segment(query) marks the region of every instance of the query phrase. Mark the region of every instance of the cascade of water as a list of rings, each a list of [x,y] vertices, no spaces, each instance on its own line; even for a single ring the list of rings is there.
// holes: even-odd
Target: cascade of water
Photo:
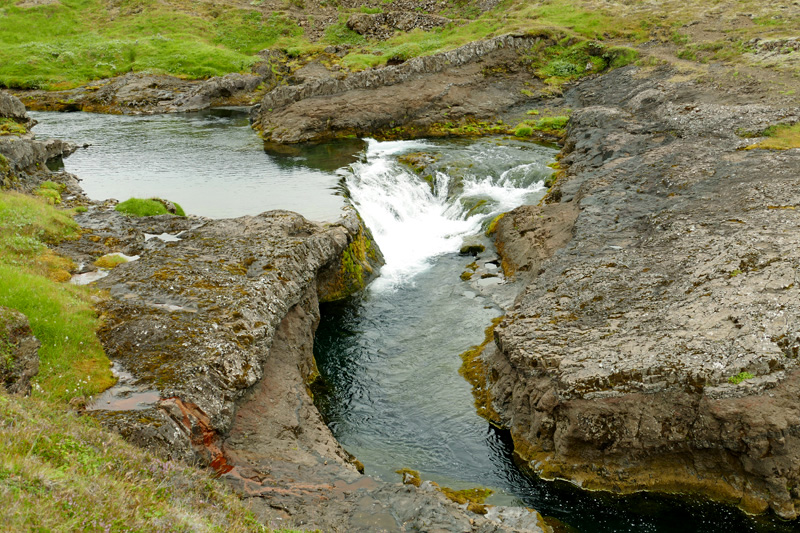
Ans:
[[[474,158],[481,159],[484,175],[472,168],[458,182],[447,172],[436,170],[433,187],[397,161],[397,155],[413,151],[437,149],[431,142],[419,141],[380,142],[370,139],[364,161],[351,165],[352,173],[348,176],[347,183],[351,198],[384,253],[386,264],[374,290],[398,287],[429,266],[433,257],[459,250],[464,237],[478,233],[487,218],[522,204],[530,195],[543,190],[543,180],[551,171],[546,165],[546,159],[540,155],[533,161],[518,162],[490,150],[467,153],[468,161],[453,162],[463,166],[474,165]],[[479,204],[483,209],[477,210],[468,208]]]

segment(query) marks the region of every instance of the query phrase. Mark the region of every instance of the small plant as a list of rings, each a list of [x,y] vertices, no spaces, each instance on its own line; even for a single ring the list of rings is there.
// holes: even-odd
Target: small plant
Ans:
[[[747,149],[787,150],[794,148],[800,148],[800,123],[790,125],[784,124],[772,126],[765,129],[759,136],[767,137],[766,139],[754,145],[747,147]]]
[[[742,270],[737,268],[738,269],[733,270],[728,276],[732,278],[735,277],[743,273]]]
[[[101,268],[112,269],[121,264],[128,262],[128,259],[118,254],[107,254],[97,259],[94,263],[94,265]]]
[[[524,124],[520,124],[515,128],[514,132],[514,136],[522,138],[531,136],[534,130],[532,126]]]
[[[743,371],[736,375],[728,378],[729,383],[737,385],[741,383],[746,380],[754,378],[755,376],[749,372]]]
[[[4,136],[8,135],[19,136],[26,134],[27,132],[26,128],[12,119],[3,117],[0,117],[0,136]]]
[[[175,208],[175,213],[169,213],[164,201],[157,199],[146,199],[132,198],[117,205],[114,210],[128,215],[140,217],[145,216],[155,216],[167,214],[173,214],[179,216],[185,216],[185,212],[179,204],[172,202]]]

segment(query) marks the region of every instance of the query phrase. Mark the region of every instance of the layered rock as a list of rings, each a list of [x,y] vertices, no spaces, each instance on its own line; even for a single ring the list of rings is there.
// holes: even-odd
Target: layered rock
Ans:
[[[154,452],[212,466],[267,520],[286,519],[286,523],[321,529],[343,528],[348,531],[548,531],[535,511],[494,508],[489,519],[466,511],[437,491],[380,482],[359,474],[359,463],[339,446],[314,406],[307,386],[316,374],[313,352],[314,333],[319,319],[318,300],[336,300],[363,288],[375,276],[382,257],[354,212],[335,224],[311,223],[295,213],[274,211],[257,216],[228,220],[193,220],[195,226],[181,231],[179,239],[156,246],[138,244],[144,251],[140,259],[119,266],[97,284],[108,291],[110,298],[98,305],[104,322],[99,335],[122,380],[88,408],[95,417],[130,440]],[[89,212],[78,218],[90,231],[89,240],[112,227],[127,226],[133,242],[119,241],[129,251],[136,249],[142,229],[124,219],[111,223],[116,213]],[[150,224],[161,228],[169,218],[165,216]]]
[[[453,50],[430,56],[413,58],[401,64],[359,72],[342,79],[313,79],[299,85],[277,87],[266,94],[251,116],[254,127],[262,132],[265,141],[280,143],[319,141],[340,137],[381,135],[394,128],[403,127],[405,136],[420,136],[435,134],[432,127],[441,122],[494,119],[501,112],[529,98],[521,90],[541,88],[543,84],[531,76],[520,63],[517,52],[529,48],[540,40],[551,37],[532,35],[505,35],[486,40],[474,42]],[[504,72],[502,77],[492,76],[496,70]]]
[[[568,479],[584,487],[624,492],[643,490],[694,492],[736,504],[753,513],[771,508],[783,518],[796,518],[800,509],[800,370],[796,361],[800,344],[800,214],[800,151],[746,150],[755,141],[737,136],[737,131],[758,132],[773,124],[798,122],[798,110],[715,102],[721,96],[693,84],[671,81],[672,72],[649,72],[629,67],[581,85],[568,96],[571,107],[582,107],[571,116],[563,166],[568,169],[541,208],[516,210],[498,223],[499,244],[510,266],[522,270],[529,283],[494,333],[495,341],[483,354],[491,401],[501,423],[511,429],[517,451],[542,477]]]
[[[44,167],[48,161],[68,156],[78,148],[76,144],[56,139],[40,141],[28,130],[36,123],[27,113],[24,106],[19,99],[9,93],[0,91],[0,120],[5,119],[20,127],[5,135],[0,130],[0,187],[30,191],[40,182],[47,178],[49,171]]]

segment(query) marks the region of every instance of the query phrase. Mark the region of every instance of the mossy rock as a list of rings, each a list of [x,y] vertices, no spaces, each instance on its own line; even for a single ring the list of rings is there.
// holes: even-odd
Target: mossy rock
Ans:
[[[361,227],[357,235],[342,253],[338,265],[332,265],[320,272],[318,279],[318,291],[320,302],[328,302],[341,300],[361,291],[378,275],[378,269],[383,263],[383,257],[370,232],[361,220]]]
[[[140,217],[147,216],[155,216],[169,214],[180,216],[186,216],[185,211],[178,203],[158,198],[145,199],[131,198],[115,206],[116,211],[132,216]]]

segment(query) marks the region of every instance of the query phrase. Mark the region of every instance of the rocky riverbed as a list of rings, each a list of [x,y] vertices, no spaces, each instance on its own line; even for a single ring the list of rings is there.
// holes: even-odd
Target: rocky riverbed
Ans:
[[[800,412],[795,401],[800,387],[798,307],[800,150],[770,151],[754,147],[768,126],[800,122],[800,112],[775,98],[753,105],[755,88],[741,93],[671,67],[628,67],[585,79],[556,98],[523,67],[519,53],[545,36],[502,36],[439,55],[348,76],[310,63],[291,86],[279,86],[265,95],[253,114],[254,125],[270,143],[290,143],[355,135],[416,136],[441,133],[441,123],[452,119],[464,124],[516,116],[537,105],[571,111],[557,181],[541,206],[518,207],[497,222],[495,234],[507,276],[515,275],[522,289],[480,356],[482,413],[512,432],[516,454],[542,477],[565,479],[586,488],[625,493],[641,490],[692,493],[734,504],[754,514],[771,510],[784,519],[796,519],[800,508]],[[315,371],[311,348],[320,299],[335,300],[362,288],[378,268],[380,254],[354,213],[334,224],[315,224],[287,211],[229,220],[167,217],[134,221],[96,204],[77,219],[86,230],[82,241],[64,246],[63,252],[85,261],[113,250],[142,256],[99,282],[111,295],[97,306],[106,318],[101,337],[110,356],[128,376],[94,415],[139,444],[170,455],[213,465],[269,518],[333,530],[537,531],[538,514],[508,510],[483,517],[466,512],[432,489],[380,483],[358,474],[358,463],[336,443],[311,402],[307,386]],[[5,185],[28,190],[45,175],[44,162],[75,147],[37,144],[28,134],[0,142]],[[173,111],[184,109],[157,94],[138,110]],[[84,203],[74,177],[61,173],[75,199]],[[23,123],[17,103],[4,96],[8,115]],[[167,243],[144,235],[165,233],[176,236]]]

